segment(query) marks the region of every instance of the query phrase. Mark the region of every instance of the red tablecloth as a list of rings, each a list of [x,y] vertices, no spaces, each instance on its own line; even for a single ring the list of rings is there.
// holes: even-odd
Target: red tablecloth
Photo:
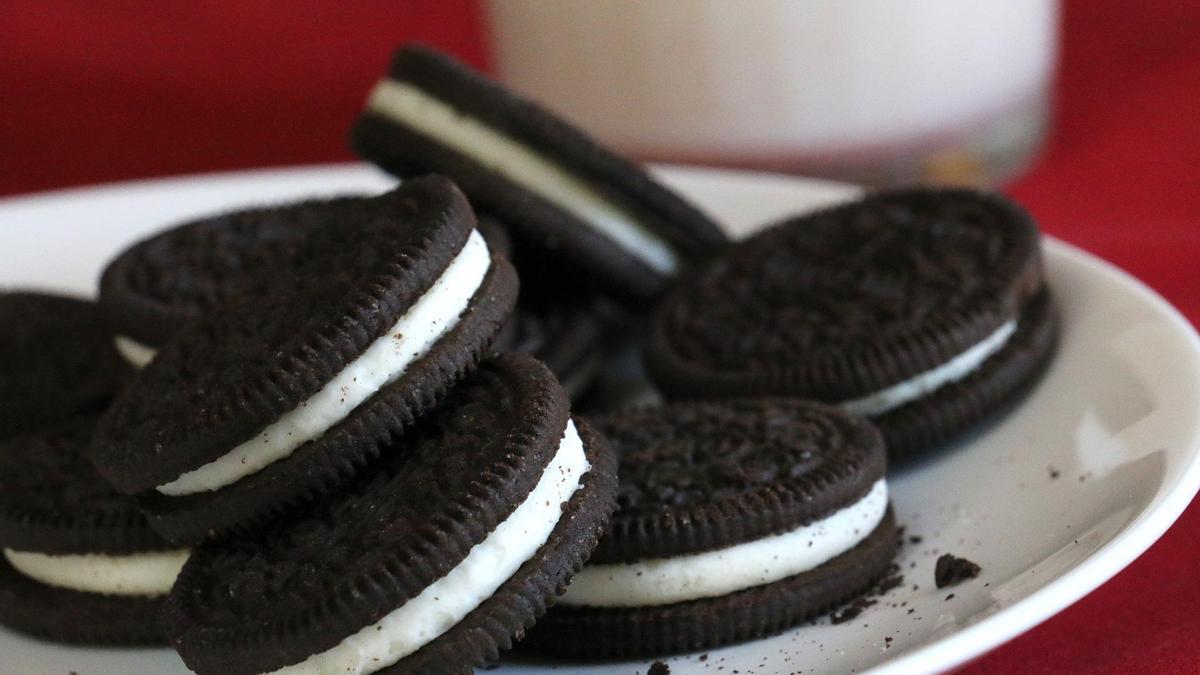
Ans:
[[[349,159],[343,136],[369,87],[399,42],[418,38],[486,66],[486,51],[479,10],[472,0],[407,0],[402,3],[330,3],[295,1],[267,7],[240,0],[209,2],[203,12],[182,9],[183,3],[93,3],[4,0],[0,12],[0,194],[156,175]],[[1200,3],[1195,0],[1067,0],[1056,132],[1042,161],[1010,191],[1039,218],[1045,230],[1105,257],[1145,280],[1181,308],[1194,323],[1200,316],[1200,169]],[[966,667],[962,672],[1197,672],[1196,635],[1200,633],[1200,508],[1194,504],[1162,541],[1111,582],[1052,620]]]

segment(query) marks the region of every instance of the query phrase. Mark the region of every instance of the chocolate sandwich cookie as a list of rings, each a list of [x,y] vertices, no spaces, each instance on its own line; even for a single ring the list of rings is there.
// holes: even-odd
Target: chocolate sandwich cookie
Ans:
[[[198,549],[181,574],[165,612],[173,643],[188,667],[197,672],[230,675],[270,672],[404,673],[463,672],[493,660],[539,617],[594,547],[613,508],[616,489],[615,459],[604,443],[583,424],[571,420],[566,396],[546,367],[526,356],[506,355],[486,362],[433,412],[397,441],[401,446],[389,452],[361,478],[292,521],[275,525],[258,538],[214,542]]]
[[[508,351],[533,355],[546,364],[557,377],[573,401],[586,391],[596,375],[603,356],[604,325],[595,299],[584,295],[569,300],[565,298],[529,297],[523,292],[514,313],[497,338],[494,348],[498,353]]]
[[[912,189],[872,195],[862,200],[782,222],[737,245],[720,258],[681,282],[655,311],[646,357],[647,369],[664,392],[671,397],[794,396],[823,401],[872,419],[881,430],[893,459],[942,444],[1013,400],[1046,368],[1056,344],[1058,323],[1044,277],[1038,231],[1029,214],[1000,196],[962,189]]]
[[[115,395],[129,371],[115,351],[95,305],[80,299],[35,292],[0,292],[0,439],[8,437],[68,418],[77,414],[102,410]]]
[[[95,417],[80,417],[0,442],[0,614],[0,624],[46,639],[75,643],[124,644],[152,644],[166,642],[159,618],[163,601],[186,558],[188,552],[171,546],[152,531],[132,500],[119,494],[101,480],[85,455],[95,423]]]
[[[554,655],[589,658],[627,658],[684,652],[765,637],[812,618],[861,593],[885,573],[894,557],[897,539],[884,478],[886,459],[880,435],[868,422],[823,405],[791,399],[746,399],[717,402],[679,403],[589,419],[610,443],[619,460],[619,505],[600,544],[553,609],[532,629],[524,644]]]
[[[132,245],[110,262],[102,273],[99,284],[99,306],[114,335],[118,350],[134,367],[143,368],[163,344],[182,327],[241,292],[259,277],[282,265],[306,233],[316,227],[338,227],[340,223],[360,217],[377,203],[370,198],[349,196],[235,210],[201,218],[175,226]]]
[[[427,410],[478,361],[510,312],[517,296],[516,274],[506,260],[490,255],[464,196],[443,177],[410,180],[335,227],[316,228],[300,241],[282,269],[177,333],[105,413],[91,455],[102,475],[122,493],[136,495],[153,526],[170,540],[188,543],[255,525],[345,481],[376,455],[389,439]]]
[[[491,250],[513,261],[523,282],[516,309],[497,337],[492,349],[497,353],[514,352],[533,355],[549,367],[559,379],[572,401],[586,391],[596,374],[602,359],[602,339],[607,325],[605,308],[595,295],[578,287],[552,286],[541,276],[539,268],[530,268],[530,256],[518,258],[507,229],[495,218],[480,213],[478,227]]]
[[[350,136],[357,153],[400,177],[434,170],[455,179],[477,207],[499,216],[517,238],[560,260],[572,277],[591,280],[598,288],[630,302],[644,303],[656,297],[675,274],[687,264],[710,255],[726,245],[726,237],[709,218],[633,164],[611,152],[535,103],[529,102],[446,56],[415,45],[399,49],[387,77],[376,86]]]

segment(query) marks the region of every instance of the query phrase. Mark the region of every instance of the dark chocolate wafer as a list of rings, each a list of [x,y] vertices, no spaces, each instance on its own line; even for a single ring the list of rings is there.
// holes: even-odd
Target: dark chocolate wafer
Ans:
[[[897,529],[891,511],[861,544],[814,569],[774,583],[749,588],[723,596],[666,605],[614,609],[559,606],[533,630],[525,644],[538,651],[575,659],[621,659],[644,658],[702,650],[769,637],[828,613],[859,596],[885,576],[897,552]]]
[[[336,227],[348,220],[361,219],[365,213],[382,207],[382,203],[370,197],[347,196],[237,209],[180,223],[131,245],[109,263],[103,271],[99,283],[99,305],[113,333],[152,349],[158,349],[185,325],[229,300],[277,268],[287,269],[286,261],[298,244],[313,228]]]
[[[112,400],[128,373],[115,349],[95,304],[80,299],[31,291],[0,292],[0,439],[70,418],[77,414],[100,411]]]

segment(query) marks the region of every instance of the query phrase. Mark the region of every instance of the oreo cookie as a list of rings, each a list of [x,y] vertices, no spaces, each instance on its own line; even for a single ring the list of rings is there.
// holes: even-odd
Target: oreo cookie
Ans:
[[[173,227],[134,244],[109,263],[100,277],[98,304],[115,337],[118,350],[134,367],[143,368],[162,345],[183,327],[250,287],[256,279],[279,267],[286,269],[286,261],[300,240],[314,228],[336,227],[372,208],[371,197],[349,196],[235,210],[193,220]]]
[[[823,613],[864,591],[889,569],[898,543],[885,480],[886,457],[880,434],[867,422],[823,405],[791,399],[746,399],[717,402],[679,403],[589,419],[620,458],[618,508],[602,541],[551,612],[531,631],[524,644],[542,652],[578,658],[634,658],[697,650],[768,636]]]
[[[478,361],[512,309],[518,289],[514,271],[505,259],[490,255],[464,196],[444,177],[415,179],[372,201],[336,227],[316,228],[299,241],[282,268],[175,335],[104,415],[91,454],[101,474],[121,492],[137,496],[153,527],[172,541],[189,543],[255,526],[349,479],[400,431],[429,408]]]
[[[588,279],[605,292],[635,304],[644,304],[658,296],[680,269],[721,249],[728,240],[709,218],[633,164],[611,152],[535,103],[527,101],[444,55],[413,45],[398,50],[387,77],[377,84],[351,134],[352,145],[360,155],[401,177],[435,170],[456,180],[477,207],[497,215],[511,230],[517,240],[539,249],[571,277]]]
[[[922,452],[948,441],[1017,398],[1047,366],[1057,341],[1058,321],[1045,283],[1037,228],[1027,213],[1001,196],[960,189],[915,189],[875,194],[860,201],[784,221],[741,243],[679,284],[655,312],[645,362],[655,382],[669,397],[792,396],[820,400],[872,419],[882,431],[893,459]]]
[[[188,553],[170,545],[152,531],[132,500],[115,492],[99,478],[85,453],[95,424],[95,417],[85,416],[0,442],[0,618],[0,624],[45,639],[75,643],[104,644],[154,644],[166,642],[159,618],[163,602]]]
[[[111,401],[129,372],[115,351],[95,305],[81,299],[28,291],[0,292],[0,440],[69,418],[77,414],[100,411]]]
[[[494,348],[498,352],[515,352],[533,355],[546,364],[559,380],[571,399],[575,400],[586,392],[597,374],[603,357],[604,326],[596,300],[587,296],[577,297],[573,300],[527,297],[523,291],[516,310],[497,338]]]
[[[402,437],[369,473],[293,520],[273,526],[261,538],[218,541],[199,548],[181,574],[169,600],[166,616],[173,643],[188,667],[197,672],[230,675],[270,672],[289,667],[306,672],[406,673],[463,672],[493,660],[541,614],[595,546],[613,507],[616,488],[615,459],[602,440],[582,424],[571,420],[566,396],[546,367],[526,356],[506,355],[486,362],[433,412]]]
[[[595,294],[577,286],[548,283],[534,255],[518,255],[506,227],[494,217],[479,215],[479,229],[491,249],[514,263],[522,280],[522,286],[516,309],[497,337],[493,347],[496,353],[513,352],[533,355],[550,368],[558,378],[571,399],[575,401],[587,391],[596,375],[603,357],[603,341],[613,314]]]

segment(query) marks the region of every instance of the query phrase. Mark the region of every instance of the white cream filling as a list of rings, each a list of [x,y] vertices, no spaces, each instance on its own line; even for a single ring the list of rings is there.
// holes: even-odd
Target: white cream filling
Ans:
[[[562,515],[562,507],[580,487],[581,478],[591,467],[574,424],[569,421],[555,456],[525,500],[455,567],[416,596],[377,622],[344,639],[332,649],[310,656],[301,662],[272,672],[279,674],[298,675],[354,675],[373,672],[391,665],[443,634],[488,598],[546,543]]]
[[[144,368],[155,356],[156,350],[130,337],[118,334],[114,339],[115,348],[122,357],[134,368],[139,370]]]
[[[775,582],[816,568],[859,544],[879,525],[887,509],[888,493],[885,481],[881,478],[862,499],[820,520],[787,532],[717,550],[638,562],[589,565],[577,574],[559,601],[561,605],[603,607],[630,607],[662,605],[725,595],[752,587]]]
[[[397,380],[410,364],[424,356],[438,339],[454,327],[485,278],[491,261],[487,246],[478,231],[472,231],[467,243],[434,283],[393,326],[310,398],[269,425],[253,438],[213,461],[156,488],[162,494],[177,496],[214,490],[230,484],[290,454],[302,444],[320,436],[383,387]]]
[[[6,549],[2,552],[11,566],[22,574],[46,585],[84,592],[129,596],[160,596],[168,593],[189,555],[189,549],[138,553],[126,555],[83,554],[79,555],[55,555]]]
[[[663,239],[654,234],[635,217],[603,197],[583,180],[522,144],[408,83],[386,79],[379,82],[368,98],[367,108],[411,128],[497,172],[579,218],[660,273],[673,274],[679,265],[676,254]]]
[[[946,384],[959,380],[967,376],[1003,347],[1014,333],[1017,326],[1016,320],[1009,320],[986,338],[942,365],[882,390],[857,399],[842,402],[837,406],[849,413],[864,416],[874,416],[882,414],[927,395]]]

